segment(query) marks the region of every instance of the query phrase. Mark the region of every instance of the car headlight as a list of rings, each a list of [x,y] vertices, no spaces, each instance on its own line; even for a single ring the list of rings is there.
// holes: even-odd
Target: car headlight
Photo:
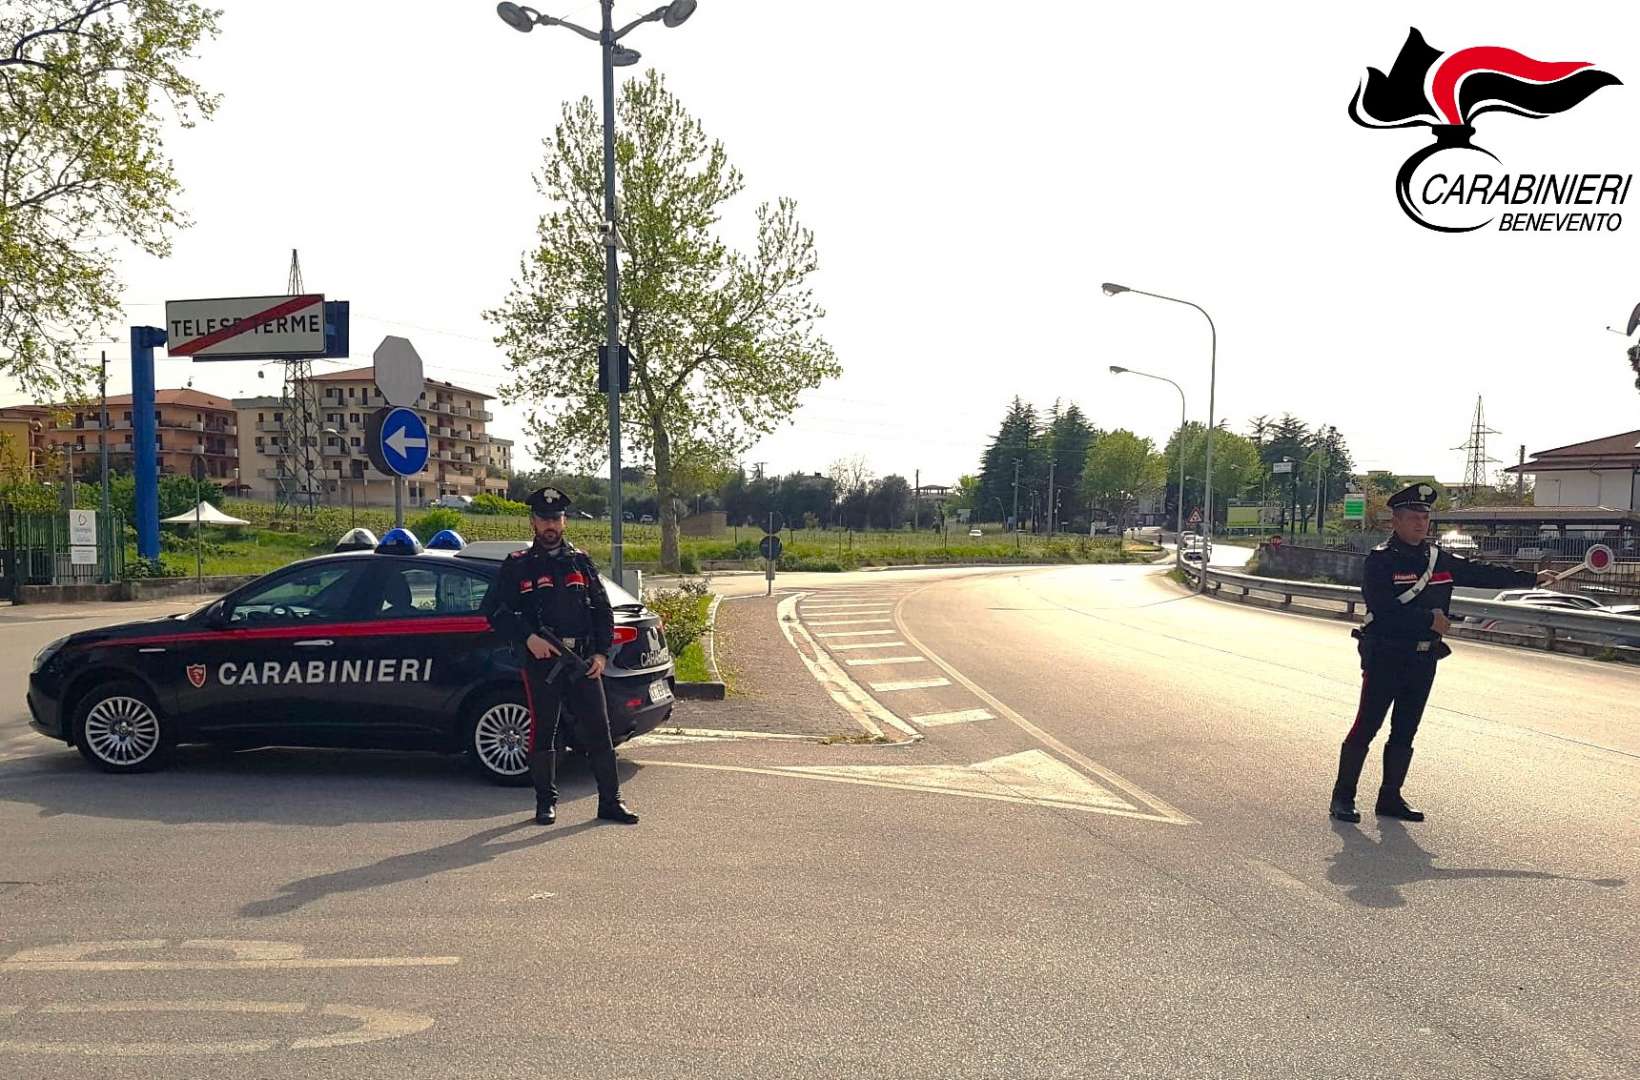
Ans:
[[[32,671],[37,672],[60,650],[66,641],[67,637],[54,640],[40,649],[33,658]]]

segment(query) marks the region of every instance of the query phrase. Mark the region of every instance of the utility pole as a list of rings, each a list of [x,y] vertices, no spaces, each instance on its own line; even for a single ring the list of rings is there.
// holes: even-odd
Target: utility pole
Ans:
[[[1517,502],[1523,504],[1524,500],[1524,479],[1525,445],[1521,444],[1519,448],[1519,462],[1517,472]]]
[[[1055,462],[1050,460],[1049,467],[1047,497],[1048,534],[1051,539],[1055,531],[1056,519],[1054,493],[1054,478]]]
[[[1017,532],[1019,523],[1019,481],[1020,461],[1016,459],[1014,463],[1013,500],[1012,529]]]
[[[914,469],[914,476],[916,486],[914,492],[914,532],[920,531],[920,494],[921,490],[920,481],[920,469]]]
[[[102,350],[99,382],[100,392],[99,437],[99,451],[101,475],[100,485],[101,489],[99,536],[100,545],[106,543],[110,548],[102,553],[102,581],[109,584],[112,580],[113,553],[111,546],[121,534],[113,528],[110,507],[109,455],[106,426],[108,422],[107,399],[107,369],[106,350]]]

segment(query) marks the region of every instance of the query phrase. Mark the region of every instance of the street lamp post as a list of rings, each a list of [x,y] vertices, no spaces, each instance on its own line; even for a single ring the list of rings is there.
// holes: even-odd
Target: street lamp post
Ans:
[[[624,585],[620,417],[619,278],[618,274],[614,126],[614,67],[635,65],[641,54],[617,42],[643,23],[660,21],[668,27],[678,27],[694,13],[699,0],[672,0],[616,30],[613,26],[613,0],[601,0],[601,30],[596,32],[564,19],[545,15],[530,7],[508,2],[497,4],[497,15],[516,31],[528,33],[537,25],[562,26],[600,45],[602,59],[604,209],[603,244],[605,249],[606,325],[605,371],[608,401],[612,577]]]
[[[1182,565],[1183,507],[1185,496],[1185,429],[1187,413],[1185,395],[1179,384],[1168,378],[1112,364],[1109,369],[1112,374],[1129,373],[1168,383],[1178,392],[1181,400],[1181,420],[1178,439],[1179,445],[1179,487],[1176,511],[1176,566]]]
[[[1102,290],[1106,296],[1115,296],[1124,293],[1132,293],[1189,306],[1201,313],[1207,321],[1210,329],[1210,374],[1209,407],[1206,432],[1204,490],[1204,537],[1202,566],[1204,571],[1210,560],[1214,520],[1213,513],[1212,461],[1216,383],[1216,326],[1204,308],[1190,301],[1107,282],[1102,284]],[[1205,573],[1198,576],[1198,592],[1205,591]]]

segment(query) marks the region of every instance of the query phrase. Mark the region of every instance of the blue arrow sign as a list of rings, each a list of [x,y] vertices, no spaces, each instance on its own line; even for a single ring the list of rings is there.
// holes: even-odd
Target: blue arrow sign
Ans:
[[[425,468],[429,453],[428,431],[424,422],[412,409],[400,407],[390,410],[380,427],[380,442],[381,456],[392,472],[402,476],[413,476]]]

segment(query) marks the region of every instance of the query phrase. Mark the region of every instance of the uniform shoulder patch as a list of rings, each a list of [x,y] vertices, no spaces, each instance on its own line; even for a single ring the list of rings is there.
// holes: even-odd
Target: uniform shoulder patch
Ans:
[[[1386,540],[1373,548],[1372,551],[1377,552],[1384,552],[1388,551],[1390,542]]]

